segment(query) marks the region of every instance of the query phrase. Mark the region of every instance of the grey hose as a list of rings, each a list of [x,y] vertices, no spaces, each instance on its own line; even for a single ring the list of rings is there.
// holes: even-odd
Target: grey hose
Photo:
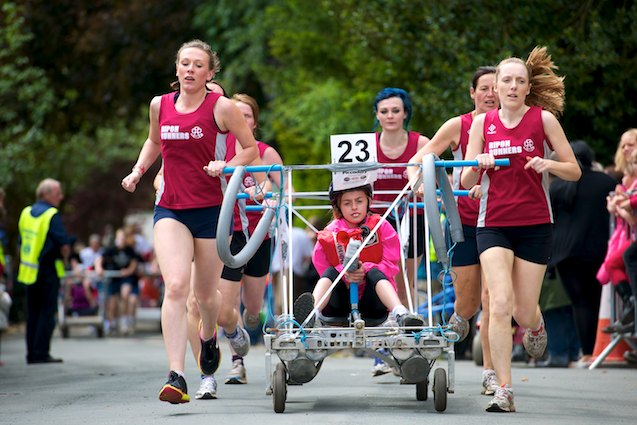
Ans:
[[[448,268],[449,260],[444,236],[440,219],[436,189],[437,189],[437,180],[435,162],[438,158],[433,154],[428,154],[423,157],[423,163],[422,178],[423,184],[425,209],[431,236],[438,261]]]
[[[447,219],[450,225],[451,238],[454,243],[464,242],[464,234],[462,224],[460,218],[458,209],[451,185],[447,177],[447,174],[444,168],[439,167],[437,171],[438,177],[438,184],[440,188],[443,203],[445,207]]]
[[[217,247],[218,255],[225,265],[232,268],[239,268],[246,264],[254,255],[260,246],[269,230],[275,211],[270,208],[266,209],[257,226],[253,233],[242,250],[233,256],[230,250],[230,243],[224,241],[228,241],[231,233],[230,227],[233,223],[234,208],[238,192],[241,186],[245,172],[245,166],[237,166],[234,171],[225,191],[223,200],[219,215],[217,230]]]

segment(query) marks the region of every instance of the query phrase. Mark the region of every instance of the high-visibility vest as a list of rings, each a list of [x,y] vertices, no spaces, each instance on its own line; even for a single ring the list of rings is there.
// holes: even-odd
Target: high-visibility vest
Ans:
[[[0,241],[0,274],[3,273],[5,266],[5,260],[2,243]]]
[[[31,212],[32,206],[28,206],[22,211],[18,225],[21,238],[20,261],[17,281],[27,285],[35,283],[38,273],[40,256],[49,230],[51,219],[59,211],[55,208],[51,207],[38,217],[32,217]],[[64,265],[62,259],[57,259],[55,264],[57,275],[60,278],[64,276]]]

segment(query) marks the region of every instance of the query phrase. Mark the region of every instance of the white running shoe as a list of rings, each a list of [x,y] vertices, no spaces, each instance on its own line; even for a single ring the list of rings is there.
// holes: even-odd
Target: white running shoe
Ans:
[[[494,396],[487,406],[486,411],[489,412],[515,412],[514,398],[512,388],[507,385],[506,386],[497,388]]]
[[[539,330],[535,331],[528,328],[526,330],[523,339],[523,344],[526,351],[529,355],[531,357],[538,359],[542,357],[546,349],[548,341],[547,333],[545,327],[544,320],[542,317]]]
[[[491,369],[487,370],[484,370],[482,374],[482,389],[481,394],[486,395],[494,395],[496,390],[498,387],[497,377],[495,371]]]
[[[243,363],[242,359],[235,359],[233,363],[232,367],[225,379],[225,384],[247,384],[246,368]]]
[[[250,337],[248,333],[245,329],[238,326],[236,330],[236,335],[232,338],[227,336],[230,344],[236,354],[242,357],[245,357],[249,351],[250,347]]]
[[[217,382],[214,375],[204,375],[201,379],[200,386],[198,390],[195,394],[195,399],[203,399],[207,400],[210,399],[217,399]]]

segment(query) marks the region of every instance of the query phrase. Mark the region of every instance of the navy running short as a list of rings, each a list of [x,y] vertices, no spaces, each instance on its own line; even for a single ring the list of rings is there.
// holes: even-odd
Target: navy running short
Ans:
[[[476,226],[471,226],[463,225],[464,242],[456,244],[456,245],[453,251],[452,266],[457,267],[476,265],[479,264],[479,257],[476,236]]]
[[[188,209],[179,210],[175,209],[170,209],[155,205],[154,212],[154,225],[160,220],[166,218],[171,218],[185,225],[190,231],[194,238],[211,239],[215,239],[216,237],[218,218],[219,218],[220,206]]]
[[[271,239],[265,239],[259,247],[253,257],[244,266],[237,268],[231,268],[225,265],[222,271],[222,279],[234,282],[240,282],[244,275],[252,277],[262,277],[269,274],[271,254]],[[235,231],[230,242],[230,251],[234,256],[241,251],[247,243],[245,233],[241,231]]]

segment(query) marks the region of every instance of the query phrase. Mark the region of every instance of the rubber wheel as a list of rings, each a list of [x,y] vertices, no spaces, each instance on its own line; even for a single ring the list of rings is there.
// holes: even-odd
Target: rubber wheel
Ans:
[[[283,413],[285,409],[285,405],[287,393],[286,382],[286,373],[284,365],[282,363],[278,363],[275,368],[272,379],[272,389],[273,405],[273,409],[275,413]]]
[[[477,332],[473,338],[472,345],[472,356],[474,361],[477,366],[482,366],[483,364],[483,354],[480,336],[480,332]]]
[[[439,412],[446,410],[447,402],[447,378],[445,370],[441,368],[435,369],[432,392],[433,390],[434,405],[435,409]]]
[[[104,328],[101,326],[97,326],[97,337],[99,338],[103,338],[104,336]]]
[[[428,398],[428,386],[429,382],[427,378],[425,381],[423,381],[416,383],[416,399],[419,401],[426,401]]]

